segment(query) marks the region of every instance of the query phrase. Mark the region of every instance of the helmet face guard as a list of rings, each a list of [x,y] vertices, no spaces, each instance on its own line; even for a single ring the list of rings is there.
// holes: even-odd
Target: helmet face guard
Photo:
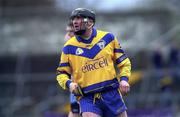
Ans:
[[[74,31],[75,35],[83,35],[86,31],[86,25],[88,21],[88,19],[92,19],[95,24],[95,13],[92,11],[88,9],[82,8],[78,8],[76,9],[72,12],[70,17],[71,21],[72,22],[75,17],[82,17],[81,25],[79,30]]]

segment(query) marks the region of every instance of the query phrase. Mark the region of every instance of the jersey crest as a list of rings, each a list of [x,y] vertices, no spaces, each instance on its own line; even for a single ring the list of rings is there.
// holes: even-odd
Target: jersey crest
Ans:
[[[84,53],[84,52],[81,48],[77,48],[76,51],[76,55],[80,55]]]
[[[96,44],[98,45],[100,49],[103,49],[105,47],[106,43],[104,40],[102,40]]]

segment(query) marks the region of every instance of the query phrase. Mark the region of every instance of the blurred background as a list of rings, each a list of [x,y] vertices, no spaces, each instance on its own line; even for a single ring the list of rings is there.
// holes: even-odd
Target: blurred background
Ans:
[[[0,117],[66,117],[69,109],[69,95],[68,91],[63,91],[58,85],[56,79],[56,71],[59,61],[61,50],[65,41],[64,38],[66,25],[68,21],[68,18],[72,10],[78,7],[85,7],[94,10],[97,14],[95,27],[99,29],[111,32],[116,35],[127,54],[131,60],[132,64],[132,76],[129,81],[131,85],[131,91],[124,99],[128,107],[128,111],[129,117],[180,117],[180,32],[180,0],[0,0]]]

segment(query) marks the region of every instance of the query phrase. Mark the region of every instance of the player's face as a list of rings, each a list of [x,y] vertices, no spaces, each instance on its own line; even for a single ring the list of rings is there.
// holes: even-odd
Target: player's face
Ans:
[[[81,17],[75,17],[75,19],[74,17],[72,21],[73,27],[75,32],[81,30],[81,29],[83,25],[83,18]]]

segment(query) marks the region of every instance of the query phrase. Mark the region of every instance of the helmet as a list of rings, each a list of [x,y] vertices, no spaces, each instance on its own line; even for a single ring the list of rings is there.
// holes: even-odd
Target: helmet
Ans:
[[[88,9],[84,8],[78,8],[74,10],[73,10],[70,17],[71,23],[72,23],[74,18],[77,17],[82,17],[83,19],[81,24],[82,24],[79,30],[74,30],[74,34],[77,35],[82,35],[86,32],[87,28],[86,25],[87,27],[87,23],[88,19],[92,19],[94,23],[93,22],[93,27],[95,23],[95,13],[92,11]]]
[[[73,19],[74,17],[78,17],[78,16],[86,18],[89,18],[93,20],[94,23],[95,21],[95,15],[94,11],[84,8],[78,8],[74,10],[73,10],[71,14],[70,19]]]

